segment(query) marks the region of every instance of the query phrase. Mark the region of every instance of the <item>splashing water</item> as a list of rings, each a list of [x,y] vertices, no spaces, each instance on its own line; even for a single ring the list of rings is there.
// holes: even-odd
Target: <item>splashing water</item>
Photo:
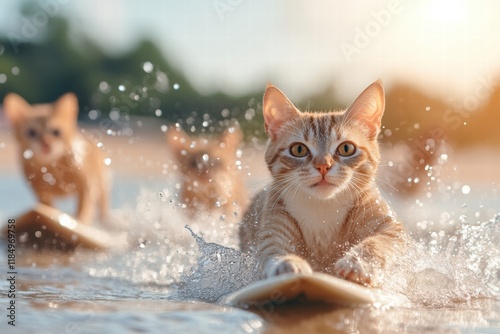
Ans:
[[[443,231],[430,233],[430,240],[421,240],[415,243],[410,250],[386,276],[385,288],[390,291],[406,295],[413,307],[451,307],[461,303],[467,304],[481,298],[487,298],[500,299],[500,220],[498,215],[493,219],[486,222],[474,224],[462,224],[454,231],[446,233]]]
[[[256,259],[237,251],[237,218],[231,222],[207,213],[200,215],[200,219],[189,221],[183,213],[180,205],[175,203],[175,195],[169,194],[167,189],[159,193],[142,189],[135,208],[121,209],[123,215],[129,217],[127,227],[129,243],[135,246],[128,254],[119,253],[102,256],[99,261],[87,268],[91,276],[120,278],[134,283],[151,284],[159,288],[169,300],[201,300],[211,302],[219,301],[225,295],[258,279]],[[408,297],[409,307],[442,307],[453,306],[459,303],[468,303],[479,298],[500,298],[500,271],[500,214],[493,219],[482,223],[470,224],[464,221],[450,231],[429,232],[426,237],[414,242],[413,246],[394,268],[390,268],[386,274],[384,290]]]
[[[197,235],[187,226],[186,227],[196,241],[201,253],[199,256],[197,266],[195,266],[189,274],[182,278],[183,283],[179,291],[179,296],[190,298],[195,298],[207,301],[213,302],[218,300],[225,295],[245,286],[253,281],[257,280],[256,273],[256,267],[257,263],[255,258],[231,248],[225,247],[215,243],[208,243],[201,237]]]

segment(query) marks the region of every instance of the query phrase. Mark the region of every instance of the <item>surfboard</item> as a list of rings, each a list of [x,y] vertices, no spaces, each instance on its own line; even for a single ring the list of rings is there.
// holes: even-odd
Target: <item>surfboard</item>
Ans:
[[[225,300],[228,304],[239,306],[254,306],[271,303],[277,305],[286,303],[290,301],[309,302],[324,302],[332,304],[354,305],[380,303],[386,303],[389,297],[379,289],[369,288],[323,273],[314,273],[312,274],[286,274],[273,277],[254,282],[227,296]]]
[[[10,229],[11,234],[15,234],[16,242],[20,245],[36,249],[42,249],[73,250],[78,247],[95,250],[105,250],[110,248],[114,245],[113,237],[106,232],[96,227],[81,223],[75,218],[53,207],[42,204],[38,204],[35,208],[19,216],[16,220],[15,227]],[[4,235],[6,236],[9,231],[5,228]]]

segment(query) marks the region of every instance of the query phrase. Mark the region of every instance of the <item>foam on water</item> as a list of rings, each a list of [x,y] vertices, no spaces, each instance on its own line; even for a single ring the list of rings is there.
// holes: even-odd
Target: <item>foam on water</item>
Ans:
[[[394,268],[390,269],[385,278],[385,289],[406,295],[413,306],[438,307],[451,307],[461,303],[468,303],[481,298],[487,298],[500,299],[500,221],[497,217],[485,222],[474,224],[461,224],[456,230],[449,232],[430,232],[428,239],[421,239],[413,244],[410,249]]]

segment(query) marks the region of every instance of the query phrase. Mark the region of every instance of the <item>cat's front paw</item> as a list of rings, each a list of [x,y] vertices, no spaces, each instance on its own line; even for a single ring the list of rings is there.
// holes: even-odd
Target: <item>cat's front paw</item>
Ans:
[[[311,267],[308,262],[301,258],[295,255],[287,255],[269,261],[265,267],[264,272],[264,278],[276,276],[284,274],[289,274],[293,273],[298,274],[300,273],[305,274],[310,274],[313,272]]]
[[[370,264],[363,261],[354,256],[348,254],[336,262],[334,269],[335,274],[340,277],[349,281],[353,282],[367,286],[373,286],[375,282],[375,278],[374,271]]]

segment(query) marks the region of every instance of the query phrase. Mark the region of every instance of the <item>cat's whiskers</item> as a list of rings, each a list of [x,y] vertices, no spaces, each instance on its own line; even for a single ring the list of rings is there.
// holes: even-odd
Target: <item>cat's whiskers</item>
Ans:
[[[274,191],[273,197],[269,199],[272,203],[274,201],[271,212],[275,210],[277,205],[282,198],[284,201],[289,194],[289,190],[294,188],[296,182],[300,184],[301,180],[289,174],[285,174],[281,179],[280,177],[280,182],[276,182],[272,184],[273,190],[278,190],[275,188],[281,188],[280,191]],[[286,186],[282,187],[283,183]],[[296,189],[299,187],[295,187]]]

